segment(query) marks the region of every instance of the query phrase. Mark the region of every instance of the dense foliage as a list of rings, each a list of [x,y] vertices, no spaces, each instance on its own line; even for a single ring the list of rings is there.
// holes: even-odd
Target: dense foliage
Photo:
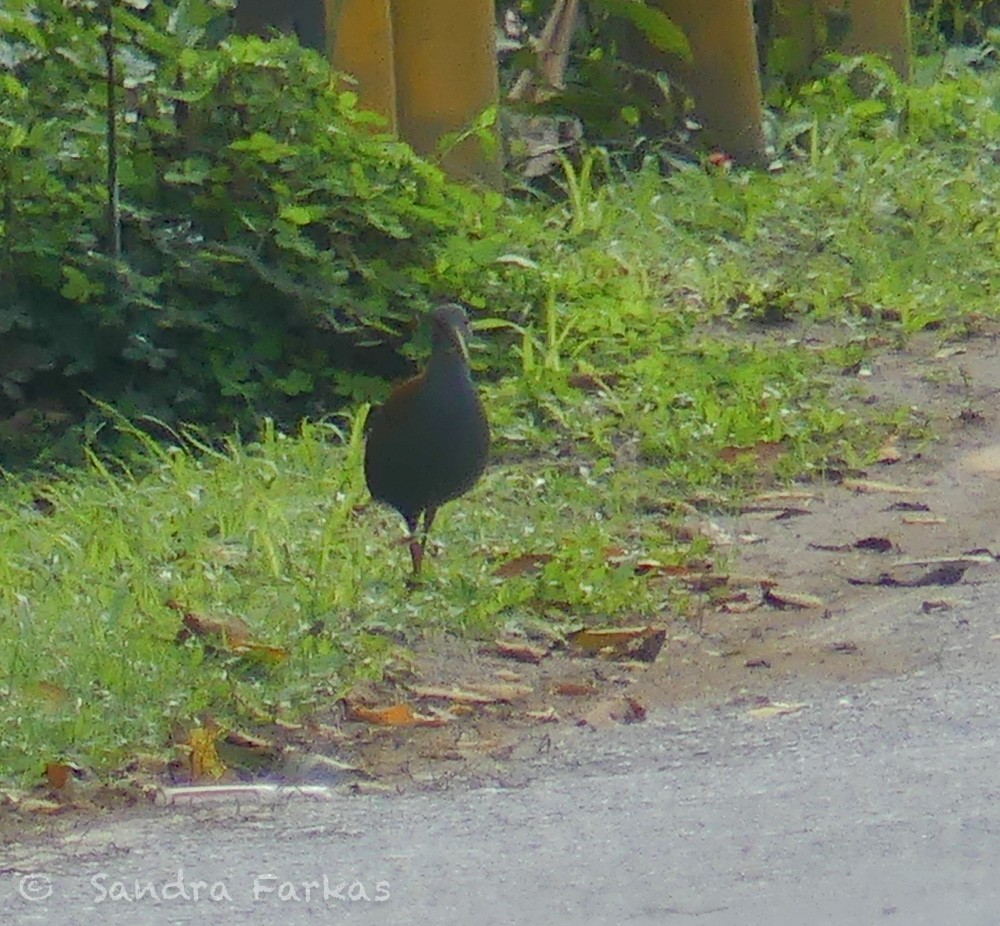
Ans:
[[[372,385],[363,374],[382,358],[371,346],[400,331],[443,287],[464,285],[434,272],[437,249],[451,237],[473,238],[498,202],[448,183],[437,169],[415,158],[407,147],[385,138],[354,107],[354,93],[332,81],[324,59],[288,40],[225,38],[226,4],[197,0],[148,5],[146,0],[114,5],[115,81],[125,88],[114,96],[116,143],[108,145],[106,21],[97,3],[19,0],[0,9],[0,333],[0,416],[9,437],[36,424],[80,415],[89,393],[112,402],[126,415],[228,423],[266,412],[287,419],[328,410],[346,395],[361,399]],[[115,222],[108,219],[109,183],[120,186],[121,257],[114,256]],[[109,176],[109,150],[117,156],[117,178]]]

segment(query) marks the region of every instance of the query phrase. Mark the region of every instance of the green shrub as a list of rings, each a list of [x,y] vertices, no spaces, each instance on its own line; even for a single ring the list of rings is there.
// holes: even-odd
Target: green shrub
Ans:
[[[105,24],[88,3],[6,3],[0,19],[0,427],[8,440],[32,423],[76,418],[88,408],[84,392],[113,403],[124,415],[229,424],[271,414],[283,421],[326,411],[347,397],[365,398],[377,390],[393,351],[382,349],[436,295],[462,295],[480,271],[473,262],[449,278],[436,273],[437,251],[452,238],[465,241],[489,225],[497,201],[447,182],[438,169],[416,158],[409,148],[384,136],[355,107],[355,94],[333,79],[324,58],[289,39],[212,38],[225,11],[207,0],[115,5],[115,37],[119,92],[116,98],[122,246],[120,261],[109,246]]]

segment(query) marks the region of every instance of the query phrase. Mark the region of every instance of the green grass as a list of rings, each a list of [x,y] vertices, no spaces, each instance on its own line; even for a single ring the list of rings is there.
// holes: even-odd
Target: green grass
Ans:
[[[907,410],[874,409],[853,399],[849,370],[877,345],[890,347],[929,325],[959,337],[977,314],[997,314],[1000,170],[989,148],[1000,127],[998,78],[963,72],[908,91],[888,82],[875,107],[846,95],[843,73],[806,92],[777,129],[802,149],[779,170],[722,174],[687,166],[664,177],[658,166],[596,184],[604,155],[565,172],[571,193],[563,203],[507,202],[482,237],[457,238],[440,256],[440,279],[457,290],[474,277],[485,346],[476,361],[495,435],[494,464],[470,496],[443,508],[433,535],[443,546],[423,587],[407,591],[401,525],[395,513],[367,505],[361,469],[363,411],[332,423],[306,423],[292,436],[266,426],[254,444],[232,439],[221,450],[187,434],[157,444],[133,430],[134,454],[42,478],[6,478],[0,489],[0,777],[32,783],[47,761],[70,760],[107,774],[140,752],[167,753],[171,738],[211,718],[223,726],[267,730],[268,719],[297,721],[322,712],[358,679],[379,677],[389,659],[431,629],[481,636],[534,627],[682,619],[691,604],[682,586],[634,573],[629,564],[640,556],[678,564],[721,554],[678,533],[678,502],[723,511],[765,484],[815,479],[865,466],[886,433],[915,434],[916,422]],[[279,648],[285,658],[225,652],[196,637],[177,642],[182,618],[170,601],[201,615],[245,620],[255,642]],[[553,555],[538,573],[500,580],[493,572],[509,555]],[[731,450],[779,443],[783,456],[767,471]],[[624,566],[608,562],[608,548],[626,551]]]

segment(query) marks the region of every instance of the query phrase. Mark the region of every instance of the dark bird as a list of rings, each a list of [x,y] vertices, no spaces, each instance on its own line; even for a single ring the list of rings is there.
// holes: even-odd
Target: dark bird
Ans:
[[[490,433],[484,409],[470,375],[467,341],[470,330],[465,312],[458,304],[445,304],[431,313],[432,351],[424,371],[396,387],[384,405],[372,412],[367,438],[364,466],[367,485],[374,498],[395,508],[406,522],[414,578],[420,573],[427,536],[440,506],[470,490],[480,477],[487,463]]]

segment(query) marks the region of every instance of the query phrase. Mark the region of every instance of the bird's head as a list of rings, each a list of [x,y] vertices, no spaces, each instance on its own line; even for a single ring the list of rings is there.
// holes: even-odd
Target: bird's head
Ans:
[[[436,352],[442,350],[456,354],[469,363],[468,341],[471,336],[468,319],[464,309],[456,303],[449,303],[438,306],[430,315],[433,348]]]

